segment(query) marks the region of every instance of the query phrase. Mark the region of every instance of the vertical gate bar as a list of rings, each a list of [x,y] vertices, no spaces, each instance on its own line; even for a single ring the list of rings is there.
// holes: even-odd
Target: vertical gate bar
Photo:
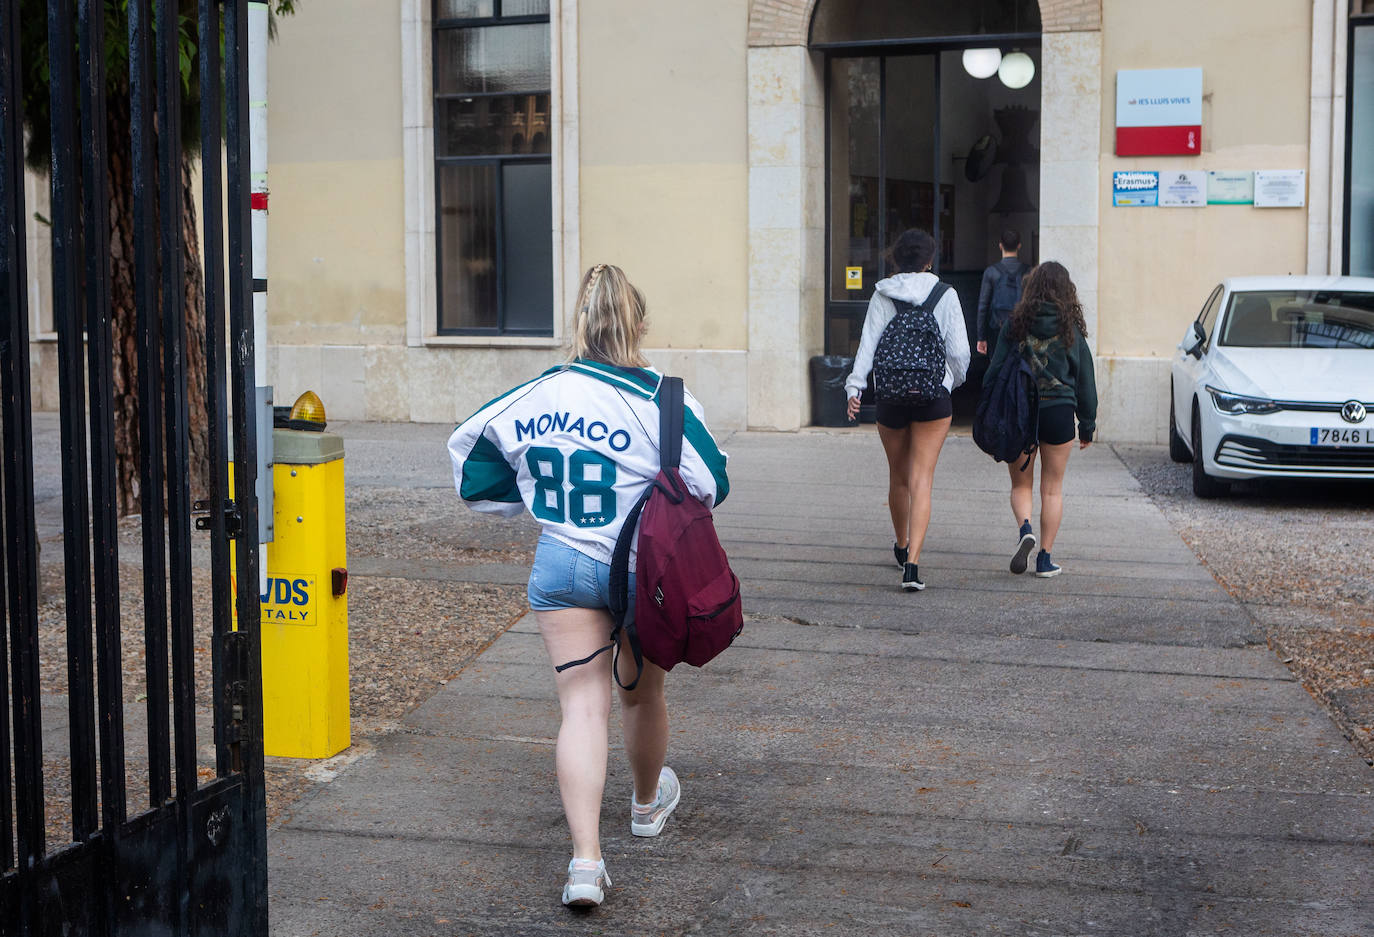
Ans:
[[[53,314],[58,340],[65,577],[72,826],[73,840],[83,843],[97,827],[89,524],[82,319],[79,274],[81,251],[78,210],[81,174],[76,145],[77,83],[72,5],[64,0],[47,5],[51,134],[52,292]]]
[[[110,282],[104,46],[105,26],[104,0],[78,0],[78,28],[80,39],[82,185],[85,226],[86,281],[85,285],[93,529],[97,684],[102,825],[113,834],[126,817],[124,734],[119,589],[117,491],[115,460]]]
[[[232,623],[230,557],[224,508],[227,498],[227,418],[226,375],[223,353],[224,333],[224,241],[222,223],[223,186],[218,155],[222,151],[221,120],[222,111],[219,0],[198,0],[199,63],[201,98],[201,154],[212,154],[202,158],[205,331],[204,341],[207,376],[207,403],[209,467],[209,486],[212,611],[211,666],[217,777],[231,773],[227,730],[232,718],[225,668],[225,643]]]
[[[26,254],[18,233],[22,229],[23,207],[23,171],[20,158],[23,135],[17,44],[8,37],[18,37],[18,0],[0,0],[0,376],[5,388],[10,386],[8,372],[11,324],[16,318],[27,322],[27,299]],[[8,631],[12,601],[0,602],[0,680],[0,870],[15,868],[12,766],[11,713],[7,665],[10,661]],[[16,520],[8,514],[10,476],[7,461],[0,453],[0,503],[0,583],[10,568],[10,557],[5,548],[10,531],[17,529]],[[0,429],[8,423],[9,410],[0,410]],[[7,589],[6,598],[13,594]]]
[[[10,715],[10,700],[4,664],[9,660],[7,632],[8,614],[5,602],[0,602],[0,874],[14,867],[14,821],[12,805]],[[8,293],[8,255],[11,249],[9,239],[0,245],[0,280],[7,281],[0,285],[0,305],[8,310],[12,298]],[[6,565],[4,511],[0,507],[0,580],[2,582]],[[3,205],[0,205],[0,232],[12,230],[7,223],[8,217]],[[0,177],[0,202],[8,196],[4,179]],[[0,153],[0,171],[3,171],[3,153]],[[0,81],[0,96],[4,95],[4,84]],[[0,113],[4,112],[4,102],[0,100]],[[9,0],[0,0],[1,8]],[[0,311],[0,319],[9,313]],[[7,15],[0,9],[0,17]],[[8,21],[0,18],[0,25]]]
[[[176,840],[178,933],[190,936],[192,926],[190,914],[191,801],[196,788],[196,737],[194,703],[193,613],[191,596],[187,378],[185,369],[186,331],[182,229],[183,205],[180,97],[181,93],[179,0],[156,0],[156,51],[162,323],[167,517],[170,580],[169,592],[174,748],[174,789],[179,834]]]
[[[194,652],[189,494],[186,338],[182,226],[183,204],[180,102],[181,94],[179,0],[157,0],[158,142],[159,146],[162,297],[162,329],[164,364],[165,441],[170,582],[169,587],[172,661],[176,797],[186,807],[196,787],[196,741],[194,702]]]
[[[241,519],[236,552],[238,652],[231,656],[236,672],[230,677],[241,689],[237,694],[239,739],[235,761],[244,776],[249,888],[254,907],[246,915],[251,933],[266,933],[268,924],[265,801],[263,778],[262,705],[258,538],[256,397],[251,255],[247,0],[225,0],[231,6],[225,24],[226,71],[230,328],[235,491]]]
[[[33,491],[27,276],[22,236],[24,212],[23,190],[22,63],[19,36],[18,0],[0,0],[0,129],[4,133],[0,154],[0,183],[5,189],[0,201],[0,237],[6,246],[0,252],[3,304],[0,308],[0,421],[3,425],[3,464],[4,506],[8,539],[6,554],[10,636],[15,802],[16,866],[20,874],[21,918],[29,928],[34,927],[33,888],[27,882],[45,848],[40,692],[38,665],[37,616],[38,576]]]
[[[150,105],[155,81],[151,60],[152,43],[149,0],[130,0],[128,10],[133,195],[135,234],[136,325],[139,355],[140,494],[144,563],[145,658],[147,681],[149,799],[152,806],[162,805],[170,796],[170,758],[168,694],[166,571],[163,513],[162,449],[159,417],[160,403],[158,258],[156,252],[156,177],[148,168],[157,165],[152,139],[154,118]]]

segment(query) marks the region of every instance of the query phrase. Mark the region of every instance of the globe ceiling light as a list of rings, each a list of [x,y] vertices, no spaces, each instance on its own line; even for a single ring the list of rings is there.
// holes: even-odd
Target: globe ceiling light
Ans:
[[[997,73],[1002,57],[1000,49],[996,48],[971,48],[963,51],[962,58],[962,64],[968,74],[972,77],[980,79],[986,79]]]
[[[1034,78],[1035,70],[1033,61],[1025,52],[1015,51],[1002,57],[997,72],[1000,79],[1005,86],[1012,89],[1019,89],[1024,87]]]

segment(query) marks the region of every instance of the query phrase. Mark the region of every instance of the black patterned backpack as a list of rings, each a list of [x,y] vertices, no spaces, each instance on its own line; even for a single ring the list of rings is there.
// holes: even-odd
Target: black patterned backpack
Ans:
[[[874,385],[877,399],[881,402],[912,405],[930,404],[940,396],[946,371],[945,346],[933,311],[950,285],[939,281],[919,307],[903,300],[891,299],[897,311],[881,335],[874,354]]]

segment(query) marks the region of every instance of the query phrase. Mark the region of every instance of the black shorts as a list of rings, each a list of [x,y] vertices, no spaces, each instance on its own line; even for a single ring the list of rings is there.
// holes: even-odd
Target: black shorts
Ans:
[[[952,401],[949,391],[941,387],[941,394],[933,401],[926,404],[905,404],[878,402],[876,406],[876,421],[883,426],[892,429],[903,429],[915,422],[930,422],[952,417]]]
[[[1040,408],[1038,422],[1038,442],[1047,445],[1058,445],[1070,442],[1075,438],[1075,408],[1073,404],[1056,404]]]

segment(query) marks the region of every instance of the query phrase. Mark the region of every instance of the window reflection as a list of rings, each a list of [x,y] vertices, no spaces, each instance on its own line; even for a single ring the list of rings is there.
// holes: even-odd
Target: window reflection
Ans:
[[[549,154],[549,133],[548,94],[491,97],[443,98],[436,101],[436,151],[439,156],[466,156],[490,154]]]

